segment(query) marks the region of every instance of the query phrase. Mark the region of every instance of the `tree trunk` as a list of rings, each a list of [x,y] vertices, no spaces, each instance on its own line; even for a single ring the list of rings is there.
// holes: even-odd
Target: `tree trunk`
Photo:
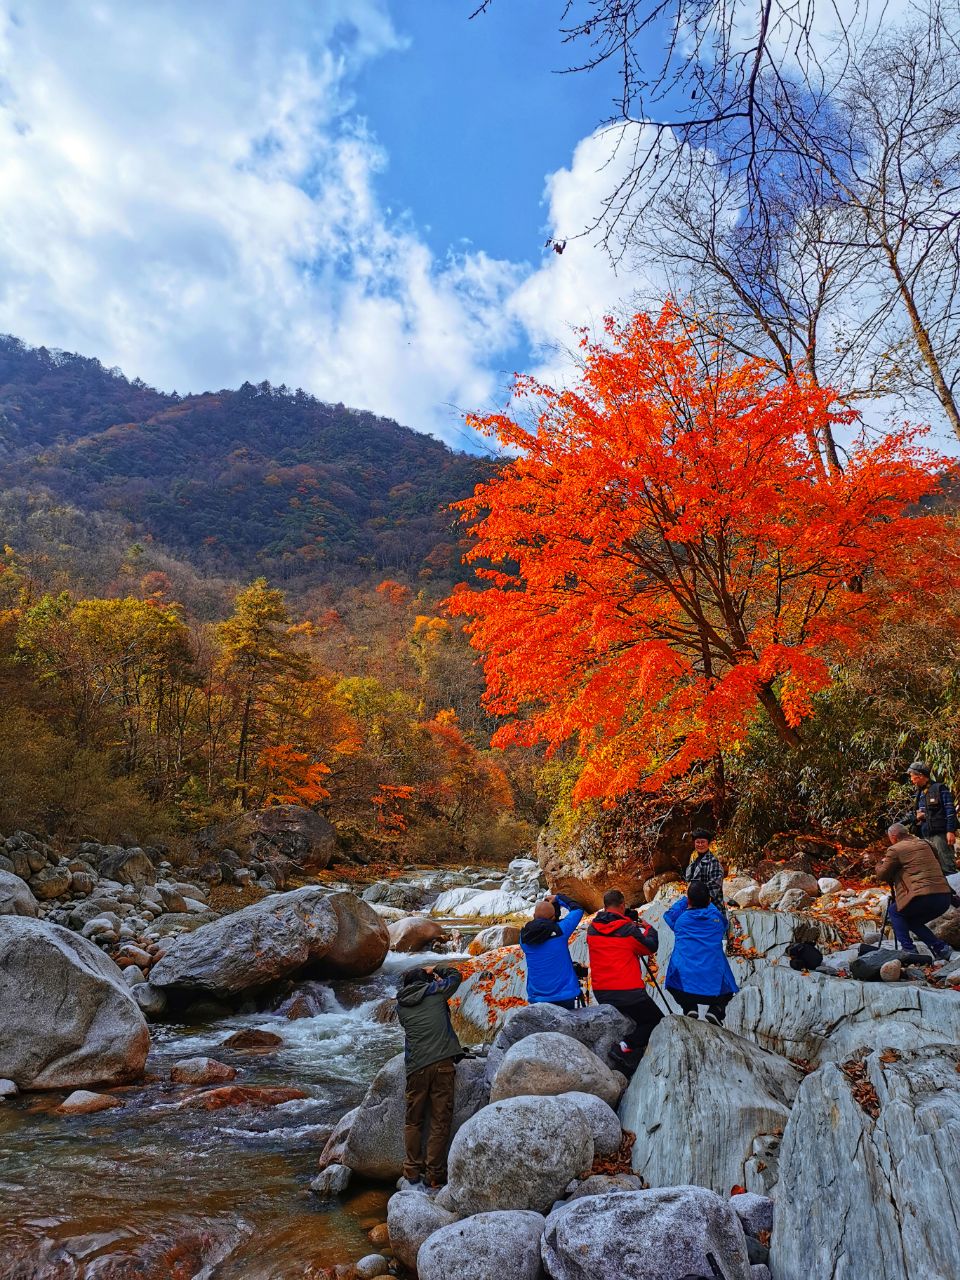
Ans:
[[[782,742],[791,748],[795,748],[801,745],[802,740],[799,734],[787,721],[782,708],[775,694],[770,686],[766,685],[760,689],[758,696],[761,703]]]

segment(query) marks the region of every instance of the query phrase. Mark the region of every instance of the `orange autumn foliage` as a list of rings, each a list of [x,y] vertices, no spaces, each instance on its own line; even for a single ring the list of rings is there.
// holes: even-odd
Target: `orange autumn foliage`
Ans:
[[[899,609],[935,609],[938,593],[960,569],[957,535],[947,516],[908,514],[907,507],[937,490],[937,473],[948,461],[919,446],[916,431],[905,429],[870,442],[832,391],[799,379],[785,380],[761,361],[741,359],[723,344],[709,341],[670,302],[657,317],[639,315],[623,326],[607,321],[605,342],[583,341],[583,370],[577,386],[558,391],[522,377],[517,398],[538,410],[530,429],[503,413],[473,421],[516,457],[458,507],[473,537],[468,555],[480,584],[459,586],[449,603],[452,614],[468,617],[471,642],[483,656],[489,711],[512,719],[495,736],[495,745],[574,742],[585,764],[573,799],[611,799],[636,788],[653,791],[719,753],[739,749],[757,715],[767,715],[784,741],[794,746],[814,695],[830,682],[830,663],[863,649]],[[826,471],[817,446],[828,426],[854,435],[842,474]]]
[[[331,771],[326,764],[312,760],[309,753],[297,749],[288,743],[264,748],[259,754],[259,764],[266,771],[269,790],[265,800],[265,804],[297,804],[309,807],[329,798],[331,793],[324,784]]]

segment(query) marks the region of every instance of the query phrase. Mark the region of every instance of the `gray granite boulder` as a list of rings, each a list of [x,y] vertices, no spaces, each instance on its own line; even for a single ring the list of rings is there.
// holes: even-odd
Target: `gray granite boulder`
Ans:
[[[739,1219],[726,1200],[702,1187],[682,1186],[663,1189],[631,1192],[615,1192],[577,1199],[557,1207],[547,1218],[541,1255],[552,1280],[596,1280],[600,1276],[628,1280],[683,1280],[720,1274],[724,1280],[751,1280],[746,1241]],[[711,1268],[709,1255],[713,1256],[720,1273]],[[812,1271],[804,1280],[815,1280]]]
[[[864,1085],[855,1097],[852,1083],[838,1065],[830,1062],[804,1080],[784,1134],[769,1268],[778,1280],[860,1280],[869,1276],[891,1280],[949,1280],[960,1275],[960,1167],[957,1160],[960,1134],[960,1045],[926,1045],[910,1053],[873,1053],[866,1059]]]
[[[591,1050],[577,1040],[558,1032],[538,1032],[515,1043],[507,1050],[494,1075],[490,1096],[492,1101],[524,1095],[542,1096],[564,1094],[574,1090],[594,1094],[613,1108],[618,1104],[622,1090],[622,1077],[618,1076]]]
[[[0,916],[11,915],[26,917],[37,917],[39,906],[31,890],[22,878],[12,872],[0,870]]]
[[[419,1280],[490,1280],[494,1277],[509,1275],[510,1280],[541,1280],[545,1275],[542,1264],[540,1247],[545,1221],[541,1214],[529,1211],[496,1211],[476,1215],[443,1227],[429,1237],[419,1250],[416,1267]]]
[[[960,1000],[954,992],[900,983],[866,983],[814,971],[804,974],[782,965],[760,967],[744,984],[728,1009],[727,1027],[786,1057],[802,1059],[816,1064],[828,1060],[843,1061],[862,1049],[889,1047],[904,1051],[922,1044],[960,1041]]]
[[[618,1151],[623,1137],[623,1133],[618,1115],[608,1104],[595,1094],[576,1091],[570,1091],[557,1096],[569,1107],[578,1111],[588,1123],[593,1138],[595,1155],[605,1156],[614,1154]]]
[[[456,1220],[455,1215],[439,1206],[434,1199],[420,1191],[404,1190],[391,1196],[387,1208],[387,1223],[391,1249],[402,1264],[416,1273],[418,1255],[421,1247],[430,1236]]]
[[[279,895],[269,896],[237,912],[205,924],[171,942],[163,958],[151,969],[150,982],[155,988],[228,997],[259,988],[299,972],[319,962],[335,942],[339,925],[338,916],[322,887],[310,886]]]
[[[769,1183],[752,1176],[753,1143],[757,1136],[783,1130],[802,1078],[800,1071],[785,1059],[721,1028],[688,1018],[665,1019],[654,1031],[645,1055],[624,1096],[619,1113],[623,1128],[636,1134],[631,1167],[653,1187],[697,1184],[724,1195],[738,1183],[756,1191],[767,1191]],[[768,1163],[769,1179],[775,1178],[774,1166]]]
[[[453,1139],[448,1156],[448,1182],[437,1202],[461,1216],[504,1209],[530,1209],[541,1214],[550,1208],[574,1178],[581,1177],[591,1168],[595,1150],[590,1126],[582,1114],[566,1105],[562,1097],[515,1097],[489,1104],[465,1123]]]
[[[10,915],[0,917],[0,1077],[13,1079],[21,1089],[75,1089],[92,1083],[117,1084],[135,1080],[142,1076],[150,1039],[145,1019],[122,978],[121,970],[93,943],[62,927],[25,917]]]
[[[508,1013],[492,1044],[487,1059],[487,1077],[491,1082],[506,1052],[514,1045],[534,1034],[551,1032],[570,1037],[591,1050],[606,1064],[610,1050],[632,1030],[632,1023],[610,1005],[592,1005],[582,1009],[568,1010],[549,1003],[537,1003],[516,1008]]]
[[[336,892],[328,896],[327,903],[334,910],[337,920],[336,938],[325,950],[316,968],[323,976],[356,978],[368,976],[380,968],[389,949],[390,939],[387,924],[368,903],[350,892]]]

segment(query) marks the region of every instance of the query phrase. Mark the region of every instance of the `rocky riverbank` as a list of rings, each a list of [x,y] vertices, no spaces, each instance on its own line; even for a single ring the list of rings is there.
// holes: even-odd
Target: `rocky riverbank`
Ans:
[[[271,891],[266,866],[230,868],[230,892],[256,896],[228,911],[222,881],[173,879],[162,850],[87,848],[85,858],[58,855],[20,832],[3,844],[0,895],[0,1099],[0,1174],[20,1207],[35,1138],[51,1150],[44,1176],[73,1216],[55,1229],[57,1205],[23,1206],[0,1241],[12,1259],[3,1277],[119,1276],[135,1264],[147,1278],[178,1274],[170,1260],[180,1250],[208,1275],[361,1277],[400,1272],[426,1280],[487,1280],[504,1275],[565,1280],[602,1274],[658,1280],[721,1274],[731,1280],[846,1280],[871,1274],[907,1280],[960,1274],[960,1252],[942,1223],[960,1215],[960,1186],[949,1151],[960,1135],[960,964],[902,970],[898,981],[863,983],[848,977],[857,940],[877,936],[884,896],[874,887],[781,870],[764,881],[731,877],[731,958],[742,986],[723,1029],[677,1017],[663,1022],[630,1086],[607,1059],[624,1026],[613,1010],[526,1007],[517,928],[545,883],[537,863],[520,858],[504,872],[409,870],[352,890],[300,862],[297,876],[328,881]],[[403,1064],[389,996],[402,966],[452,948],[467,976],[454,1002],[455,1021],[472,1054],[459,1065],[448,1187],[437,1198],[392,1190],[402,1162]],[[149,1232],[129,1222],[127,1175],[144,1140],[164,1165],[151,1176],[168,1225],[152,1213],[148,1178],[141,1207]],[[116,1160],[117,1185],[88,1186],[83,1172],[98,1131]],[[822,971],[800,974],[786,965],[786,949],[799,937],[817,942],[826,955]],[[637,891],[654,894],[643,913],[656,924],[679,888],[664,875]],[[97,1226],[80,1229],[74,1183],[98,1203]],[[665,969],[672,938],[664,928],[657,967]],[[196,1152],[214,1183],[197,1181]],[[572,943],[576,957],[586,954],[582,928]],[[162,1258],[146,1238],[168,1241]],[[937,929],[950,937],[952,914]]]

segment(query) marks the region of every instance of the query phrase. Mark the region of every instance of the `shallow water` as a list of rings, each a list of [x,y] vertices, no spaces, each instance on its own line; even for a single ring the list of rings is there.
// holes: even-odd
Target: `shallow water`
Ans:
[[[292,1021],[274,1013],[240,1016],[200,1027],[155,1026],[148,1068],[156,1080],[114,1092],[124,1099],[124,1108],[70,1119],[51,1113],[64,1094],[32,1095],[0,1104],[0,1280],[163,1280],[167,1277],[267,1280],[315,1276],[334,1263],[354,1260],[373,1251],[365,1231],[385,1217],[387,1189],[361,1186],[333,1204],[321,1204],[308,1190],[327,1129],[360,1100],[372,1076],[403,1044],[399,1030],[374,1020],[376,1004],[395,989],[397,972],[422,958],[390,955],[382,971],[365,982],[331,983],[326,1012]],[[242,1068],[237,1084],[296,1085],[310,1096],[270,1108],[231,1108],[209,1113],[180,1107],[185,1089],[163,1082],[174,1060],[203,1053]],[[269,1030],[283,1036],[283,1049],[266,1057],[221,1049],[227,1036],[245,1026]]]

